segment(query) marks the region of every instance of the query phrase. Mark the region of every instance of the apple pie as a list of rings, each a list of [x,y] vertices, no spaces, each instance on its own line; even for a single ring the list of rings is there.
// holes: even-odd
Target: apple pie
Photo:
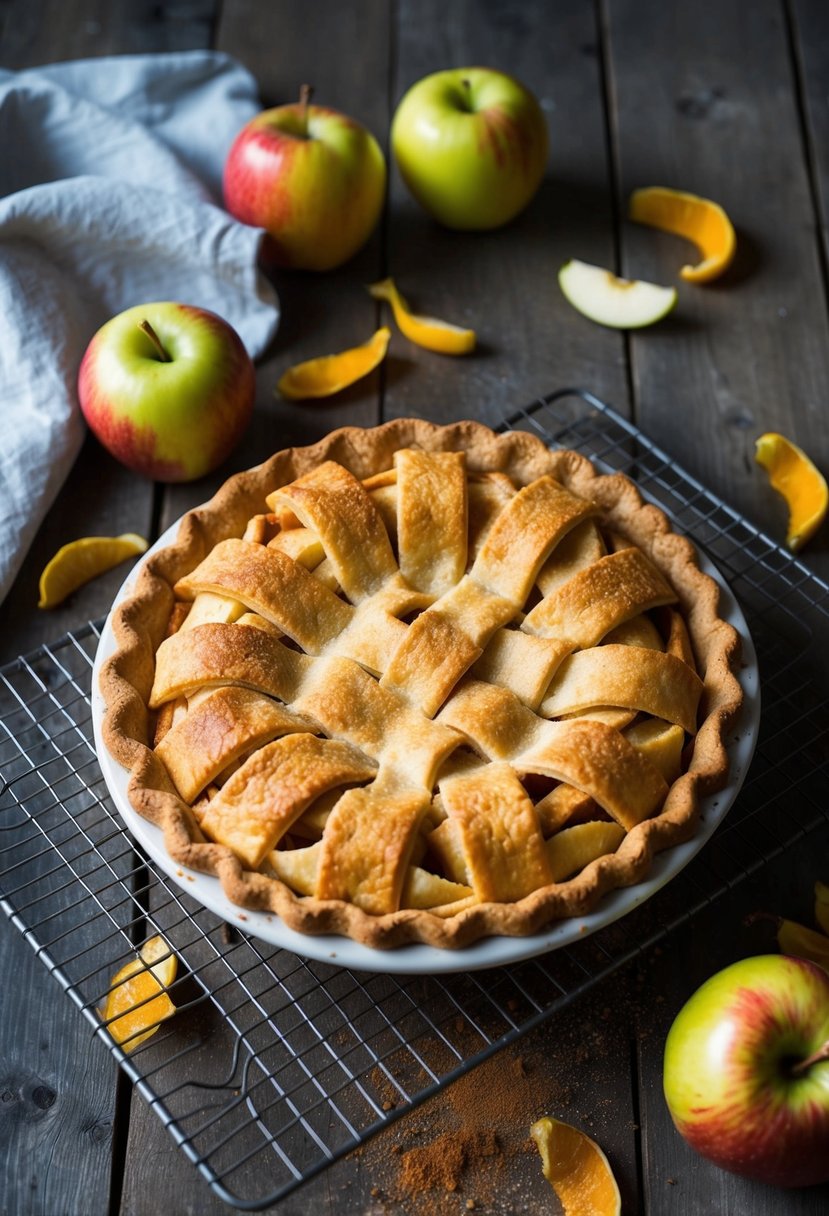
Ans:
[[[130,774],[128,793],[134,809],[163,829],[166,848],[177,863],[217,876],[230,900],[246,908],[270,911],[301,933],[339,933],[376,948],[415,942],[458,948],[487,935],[527,935],[558,919],[584,914],[609,890],[644,879],[655,853],[694,835],[699,797],[721,787],[728,773],[723,737],[741,702],[734,672],[740,637],[718,614],[718,585],[699,569],[694,549],[622,474],[600,475],[585,458],[520,432],[499,435],[472,421],[444,427],[404,419],[373,429],[339,429],[315,446],[287,450],[227,482],[210,503],[184,516],[175,543],[150,555],[112,619],[117,650],[102,668],[105,745]]]

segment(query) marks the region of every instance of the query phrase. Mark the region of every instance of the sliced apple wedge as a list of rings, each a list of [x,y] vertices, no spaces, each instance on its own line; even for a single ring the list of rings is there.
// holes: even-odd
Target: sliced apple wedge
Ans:
[[[588,318],[602,325],[623,329],[641,328],[655,323],[668,314],[677,302],[677,289],[665,287],[639,280],[626,280],[603,268],[572,259],[560,269],[558,279],[562,292],[571,305]]]

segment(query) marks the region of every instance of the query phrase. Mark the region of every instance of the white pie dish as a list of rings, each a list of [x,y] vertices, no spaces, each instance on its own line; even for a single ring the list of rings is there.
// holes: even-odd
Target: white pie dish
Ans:
[[[593,913],[555,923],[544,932],[520,937],[487,937],[456,951],[416,943],[392,949],[376,949],[342,936],[302,934],[286,926],[277,915],[242,908],[228,900],[217,878],[183,867],[168,854],[161,829],[135,812],[127,796],[128,773],[110,754],[103,743],[101,726],[106,707],[98,686],[101,663],[116,649],[111,623],[114,610],[129,596],[138,566],[132,570],[119,591],[104,626],[93,667],[91,700],[94,740],[106,785],[127,827],[162,872],[205,907],[244,932],[304,957],[357,970],[403,974],[437,974],[480,969],[515,963],[580,940],[624,916],[652,896],[692,860],[721,823],[738,794],[753,755],[759,723],[760,697],[757,661],[745,618],[721,574],[700,554],[700,567],[717,581],[721,590],[721,616],[736,628],[742,639],[742,661],[737,675],[744,694],[743,706],[727,741],[730,777],[722,790],[701,800],[699,827],[692,840],[665,850],[654,858],[646,881],[607,893]],[[170,526],[143,558],[174,541],[179,521]]]

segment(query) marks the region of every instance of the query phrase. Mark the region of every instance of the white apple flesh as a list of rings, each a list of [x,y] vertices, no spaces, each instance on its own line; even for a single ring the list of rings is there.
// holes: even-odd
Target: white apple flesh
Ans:
[[[627,280],[616,276],[606,269],[573,259],[566,263],[559,272],[558,279],[562,292],[573,307],[591,320],[608,327],[624,329],[642,328],[661,320],[673,309],[677,301],[677,290],[638,280]]]
[[[768,955],[741,960],[713,976],[694,993],[675,1019],[666,1041],[664,1064],[664,1093],[676,1127],[692,1147],[719,1166],[763,1182],[783,1186],[807,1186],[829,1181],[829,975],[816,964],[795,957]]]

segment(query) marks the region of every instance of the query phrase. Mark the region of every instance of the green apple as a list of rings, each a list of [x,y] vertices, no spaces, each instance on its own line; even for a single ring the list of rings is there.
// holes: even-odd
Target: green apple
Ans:
[[[659,321],[673,309],[677,301],[676,289],[662,287],[645,281],[624,279],[603,268],[573,259],[567,262],[559,271],[558,280],[563,293],[570,304],[589,319],[606,326],[625,329],[641,328]]]
[[[327,271],[347,261],[364,244],[377,224],[385,197],[386,163],[376,139],[358,122],[332,109],[309,104],[310,90],[305,86],[299,102],[267,110],[252,119],[236,137],[224,167],[223,188],[226,207],[239,221],[268,230],[265,257],[278,266],[316,271]]]
[[[664,1090],[670,1113],[679,1131],[693,1148],[720,1166],[758,1180],[782,1186],[805,1186],[829,1181],[829,974],[811,961],[784,955],[765,955],[742,960],[715,974],[692,995],[675,1019],[665,1043]]]
[[[538,101],[524,85],[502,72],[485,68],[464,68],[439,71],[412,85],[397,107],[391,129],[392,150],[402,177],[415,199],[442,224],[453,229],[492,229],[507,223],[529,203],[542,181],[547,159],[548,139],[546,122]]]
[[[176,302],[156,302],[133,307],[111,319],[92,337],[81,362],[78,381],[79,402],[87,422],[101,443],[122,463],[153,480],[171,482],[188,481],[202,476],[222,462],[239,440],[251,418],[255,393],[255,374],[252,362],[237,332],[219,316],[207,310]]]

